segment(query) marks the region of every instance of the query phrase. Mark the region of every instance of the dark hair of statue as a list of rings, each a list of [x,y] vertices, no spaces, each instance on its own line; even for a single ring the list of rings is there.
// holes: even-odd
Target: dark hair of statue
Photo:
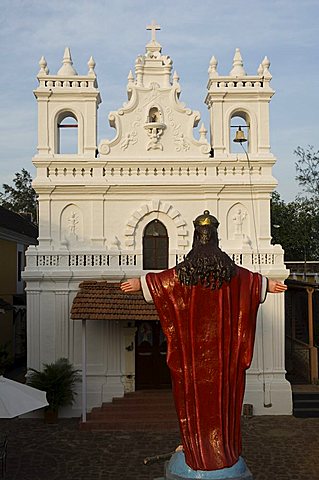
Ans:
[[[232,259],[218,247],[218,242],[217,225],[197,225],[194,221],[195,227],[192,249],[187,255],[184,261],[176,265],[176,271],[179,281],[183,284],[187,286],[201,284],[212,289],[220,288],[225,283],[229,283],[231,279],[236,273],[236,266]]]

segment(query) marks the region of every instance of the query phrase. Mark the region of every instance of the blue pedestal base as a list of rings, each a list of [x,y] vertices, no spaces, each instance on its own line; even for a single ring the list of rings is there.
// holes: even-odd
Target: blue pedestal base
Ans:
[[[251,473],[242,457],[231,467],[218,470],[209,471],[197,470],[193,470],[186,464],[184,454],[183,452],[176,452],[166,464],[165,467],[165,476],[162,480],[187,480],[191,479],[214,480],[254,480]]]

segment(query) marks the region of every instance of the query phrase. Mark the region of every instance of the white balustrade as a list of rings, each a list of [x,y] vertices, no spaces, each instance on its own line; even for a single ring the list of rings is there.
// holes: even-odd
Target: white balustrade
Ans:
[[[64,251],[57,253],[37,251],[37,247],[27,250],[26,256],[27,262],[26,270],[29,271],[41,269],[45,270],[54,268],[55,269],[104,269],[114,270],[132,269],[142,270],[142,256],[141,252],[132,251],[120,252],[119,251],[95,252],[89,253]],[[270,251],[252,252],[228,251],[228,253],[237,265],[249,266],[253,265],[268,266],[283,265],[283,256],[282,252]],[[184,260],[186,253],[185,251],[175,252],[170,253],[170,265],[174,265]]]

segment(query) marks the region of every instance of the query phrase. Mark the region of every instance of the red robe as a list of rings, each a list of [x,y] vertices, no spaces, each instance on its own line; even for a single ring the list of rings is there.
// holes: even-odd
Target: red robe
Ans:
[[[179,421],[186,462],[193,470],[214,470],[232,466],[238,459],[241,452],[241,441],[240,420],[245,384],[245,371],[250,365],[252,361],[257,312],[260,301],[262,280],[261,275],[237,266],[237,272],[228,285],[224,283],[220,289],[212,290],[201,285],[191,286],[181,285],[173,268],[159,273],[147,273],[146,280],[161,321],[162,328],[167,338],[168,345],[167,362],[171,372],[174,398]]]

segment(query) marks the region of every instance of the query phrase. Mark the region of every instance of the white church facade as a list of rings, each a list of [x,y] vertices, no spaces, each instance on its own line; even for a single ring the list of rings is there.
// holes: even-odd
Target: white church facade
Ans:
[[[199,123],[200,115],[179,101],[181,89],[177,73],[172,71],[172,59],[164,54],[156,38],[156,24],[151,24],[152,36],[144,55],[137,56],[134,73],[128,73],[127,100],[120,109],[109,114],[110,125],[116,130],[114,138],[97,141],[97,111],[101,100],[92,56],[88,63],[87,75],[78,75],[73,65],[69,49],[65,50],[62,67],[56,75],[50,74],[44,56],[40,61],[39,84],[34,93],[38,103],[38,147],[33,160],[37,173],[33,184],[39,199],[39,245],[29,247],[24,278],[26,282],[28,317],[28,367],[39,369],[44,364],[66,356],[76,367],[81,368],[81,323],[69,319],[72,303],[82,280],[105,280],[118,283],[124,278],[139,276],[150,270],[172,267],[191,249],[194,219],[206,209],[219,219],[220,245],[238,264],[272,278],[283,280],[288,276],[283,260],[283,249],[270,243],[270,195],[277,183],[271,172],[276,159],[270,150],[269,103],[274,92],[270,85],[269,61],[265,57],[256,75],[246,75],[240,52],[236,49],[231,71],[226,77],[217,73],[217,60],[212,56],[209,67],[208,89],[205,100],[210,113],[210,133],[201,125],[197,133],[193,130]],[[253,404],[255,414],[290,414],[292,409],[290,384],[285,379],[284,350],[284,295],[269,296],[259,312],[253,363],[247,374],[245,403]],[[87,401],[90,409],[136,388],[135,335],[137,323],[110,321],[88,321]],[[61,152],[61,137],[64,127],[70,126],[77,134],[77,150],[71,154]],[[234,151],[232,139],[239,125],[248,139],[246,150]],[[77,402],[65,415],[78,415],[81,408],[81,389],[80,385]]]

